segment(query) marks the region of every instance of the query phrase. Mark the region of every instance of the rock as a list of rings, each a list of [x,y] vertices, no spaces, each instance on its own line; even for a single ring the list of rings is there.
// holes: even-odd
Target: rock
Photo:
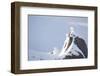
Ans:
[[[88,54],[88,50],[85,40],[79,37],[76,37],[74,42],[78,48],[82,51],[86,58],[87,58]]]

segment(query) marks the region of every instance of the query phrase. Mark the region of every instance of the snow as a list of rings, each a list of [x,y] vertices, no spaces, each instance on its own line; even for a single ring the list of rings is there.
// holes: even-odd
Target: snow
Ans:
[[[48,51],[50,52],[45,52],[41,51],[43,52],[39,51],[35,51],[30,49],[28,49],[32,51],[29,51],[29,60],[52,60],[65,59],[66,56],[74,56],[72,55],[77,56],[81,55],[80,54],[84,57],[82,58],[85,58],[85,55],[83,53],[78,47],[75,43],[74,40],[75,42],[75,38],[76,36],[74,32],[74,28],[72,27],[71,26],[69,33],[66,34],[66,38],[63,45],[62,49],[58,49],[57,47],[54,47],[53,50]],[[72,41],[69,39],[72,38]],[[68,44],[71,43],[70,45]]]

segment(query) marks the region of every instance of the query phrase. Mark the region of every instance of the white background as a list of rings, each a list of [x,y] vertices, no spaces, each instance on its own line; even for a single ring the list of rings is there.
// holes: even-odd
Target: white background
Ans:
[[[10,72],[10,65],[11,55],[10,57],[11,53],[11,38],[10,40],[11,36],[10,38],[11,34],[11,19],[10,10],[11,12],[10,7],[11,9],[10,4],[12,1],[16,1],[14,0],[1,0],[0,3],[0,76],[92,76],[96,75],[94,76],[99,76],[100,72],[100,59],[98,59],[98,70],[89,70],[73,71],[57,72],[47,73],[43,73],[31,74],[27,74],[15,75],[11,73]],[[37,2],[50,3],[65,4],[70,4],[79,5],[83,5],[98,6],[99,7],[98,18],[99,16],[98,21],[98,28],[99,28],[98,31],[99,35],[98,36],[98,44],[99,42],[98,46],[100,46],[100,26],[99,26],[100,22],[99,23],[100,19],[100,0],[16,0],[19,1]],[[98,56],[99,54],[98,58],[100,58],[100,48],[98,48]]]

